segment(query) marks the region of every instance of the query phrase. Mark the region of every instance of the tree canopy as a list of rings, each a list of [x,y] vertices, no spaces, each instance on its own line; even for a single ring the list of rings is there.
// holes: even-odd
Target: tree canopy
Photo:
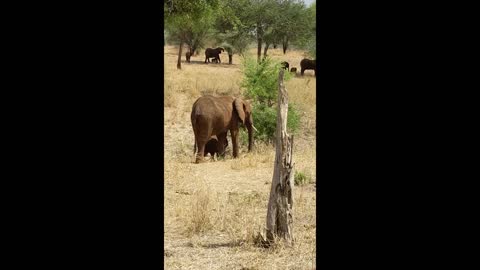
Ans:
[[[264,46],[264,59],[270,46],[282,45],[284,54],[291,45],[310,51],[311,57],[315,57],[316,6],[314,2],[309,8],[300,0],[167,0],[164,4],[165,28],[168,34],[168,41],[179,45],[179,59],[177,67],[181,68],[180,58],[182,53],[181,47],[186,44],[192,52],[204,47],[209,40],[213,40],[219,45],[223,46],[229,54],[243,54],[248,46],[255,41],[257,45],[257,61],[261,60],[261,51]]]

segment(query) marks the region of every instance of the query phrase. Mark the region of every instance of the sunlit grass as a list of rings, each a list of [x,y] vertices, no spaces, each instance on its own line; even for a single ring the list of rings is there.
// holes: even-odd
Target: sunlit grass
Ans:
[[[192,57],[192,63],[183,62],[181,71],[176,69],[178,47],[165,46],[164,91],[165,111],[164,128],[165,135],[164,150],[165,169],[164,174],[164,210],[165,252],[164,265],[166,269],[275,269],[315,269],[315,180],[315,114],[316,80],[314,76],[294,77],[286,83],[290,102],[294,102],[302,113],[300,132],[294,138],[294,155],[295,169],[308,177],[312,182],[294,188],[294,235],[297,241],[294,247],[284,247],[281,242],[272,249],[259,248],[254,243],[254,237],[265,228],[268,198],[270,192],[275,154],[275,149],[271,146],[256,141],[253,151],[248,154],[246,145],[241,145],[239,158],[232,160],[230,148],[225,159],[198,164],[194,164],[193,147],[194,138],[190,120],[191,109],[194,101],[204,94],[241,96],[243,91],[240,86],[242,79],[240,56],[234,54],[233,65],[228,65],[228,58],[226,54],[221,55],[222,64],[203,64],[202,53]],[[297,67],[299,72],[299,65],[304,53],[299,51],[288,51],[284,56],[281,49],[271,49],[267,52],[273,59],[290,62],[290,67]],[[256,49],[250,49],[249,53],[256,58]],[[229,147],[232,147],[229,134]]]

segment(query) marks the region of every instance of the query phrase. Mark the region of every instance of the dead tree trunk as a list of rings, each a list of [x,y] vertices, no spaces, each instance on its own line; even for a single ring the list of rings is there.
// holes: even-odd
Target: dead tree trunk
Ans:
[[[293,234],[293,189],[294,185],[293,176],[294,175],[292,158],[293,156],[293,136],[287,135],[287,125],[288,97],[283,80],[284,70],[281,68],[279,76],[279,85],[278,104],[276,134],[276,152],[271,190],[268,206],[266,226],[266,233],[267,243],[271,244],[274,240],[276,236],[285,239],[289,244],[293,244],[294,239]]]

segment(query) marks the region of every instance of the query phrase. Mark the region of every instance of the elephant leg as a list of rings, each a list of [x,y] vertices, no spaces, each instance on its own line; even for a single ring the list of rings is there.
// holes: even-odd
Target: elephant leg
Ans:
[[[238,129],[232,129],[231,132],[232,141],[233,149],[233,157],[236,158],[238,157],[238,151],[239,153],[238,144]]]
[[[303,67],[301,70],[301,74],[303,77],[305,69]]]
[[[197,140],[198,151],[196,157],[195,163],[199,163],[204,162],[205,146],[207,142],[206,140]]]
[[[205,154],[205,150],[206,146],[212,135],[212,124],[209,118],[201,114],[192,116],[192,124],[194,131],[195,138],[197,147],[196,163],[203,162]]]
[[[196,153],[196,149],[197,145],[196,138],[194,142],[194,148],[193,153],[195,156]]]

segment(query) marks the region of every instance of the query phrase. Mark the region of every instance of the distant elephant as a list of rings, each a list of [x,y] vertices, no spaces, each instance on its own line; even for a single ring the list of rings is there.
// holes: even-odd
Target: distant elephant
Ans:
[[[290,72],[295,73],[297,72],[297,68],[296,67],[292,67],[290,70]]]
[[[210,62],[209,59],[210,58],[215,58],[217,59],[219,63],[221,63],[219,55],[222,51],[225,51],[224,48],[219,47],[214,49],[210,48],[207,48],[205,51],[205,63]]]
[[[219,149],[218,146],[218,140],[217,136],[212,136],[205,146],[204,155],[205,156],[209,153],[214,160],[215,154],[216,154],[218,158],[219,156],[224,157],[225,155],[225,150],[228,146],[228,140],[225,136],[224,146],[223,149]],[[195,153],[195,148],[194,151]]]
[[[281,62],[282,68],[287,70],[288,72],[289,68],[289,63],[285,61],[286,62]]]
[[[224,151],[227,132],[230,131],[233,148],[233,158],[238,157],[239,151],[239,132],[240,124],[244,125],[248,131],[248,151],[252,151],[253,141],[253,129],[257,130],[253,125],[253,121],[252,108],[250,104],[242,99],[231,96],[225,96],[215,97],[210,95],[206,95],[196,100],[192,107],[191,118],[192,127],[194,132],[195,140],[195,144],[198,148],[196,152],[196,163],[200,163],[204,160],[205,146],[212,136],[217,136],[217,151],[223,153]]]
[[[189,64],[190,62],[190,57],[194,54],[188,51],[186,53],[186,60]]]
[[[304,59],[300,61],[301,71],[301,75],[303,76],[305,70],[314,70],[314,74],[316,75],[316,60]]]

